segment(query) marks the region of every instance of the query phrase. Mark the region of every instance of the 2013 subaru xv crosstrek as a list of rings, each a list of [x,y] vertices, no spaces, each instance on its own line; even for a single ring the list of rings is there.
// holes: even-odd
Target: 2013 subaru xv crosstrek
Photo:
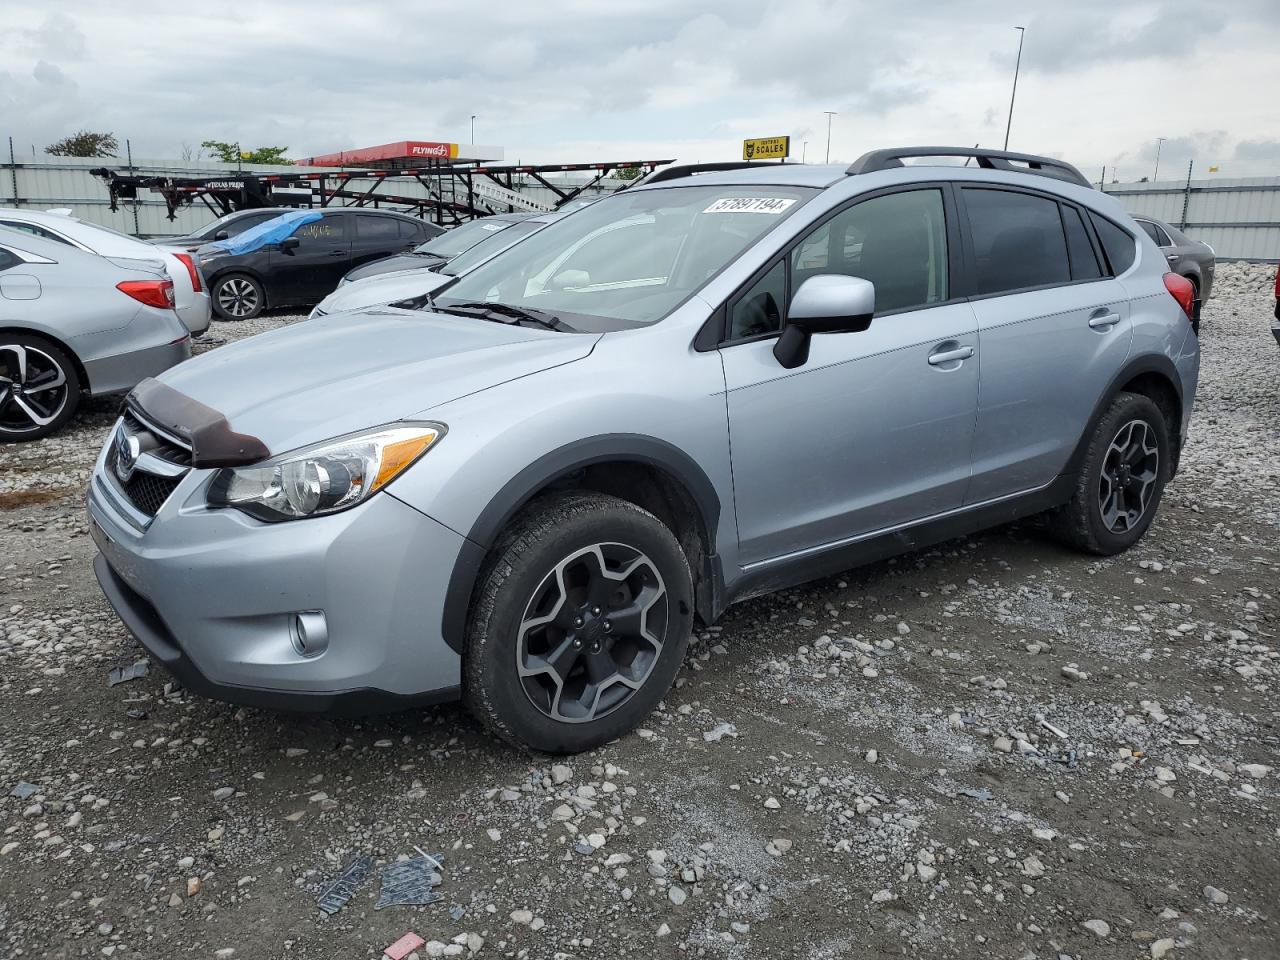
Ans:
[[[548,752],[585,750],[632,730],[671,687],[696,617],[711,623],[732,602],[1043,510],[1068,542],[1099,555],[1125,550],[1148,529],[1187,432],[1200,356],[1188,319],[1194,294],[1114,199],[1092,189],[1074,167],[1046,158],[948,147],[873,151],[851,166],[719,165],[670,169],[553,224],[425,300],[329,317],[255,337],[201,356],[137,387],[97,464],[87,499],[101,585],[118,613],[147,649],[193,690],[248,704],[363,710],[461,697],[499,735]],[[977,167],[902,161],[966,155]]]

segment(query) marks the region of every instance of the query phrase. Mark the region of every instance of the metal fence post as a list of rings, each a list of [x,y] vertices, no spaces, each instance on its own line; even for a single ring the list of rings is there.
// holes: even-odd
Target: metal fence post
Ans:
[[[20,206],[21,201],[18,195],[18,185],[16,173],[16,160],[14,150],[13,139],[10,135],[8,139],[9,151],[9,167],[11,176],[12,190],[13,195],[12,200],[15,207]]]
[[[138,207],[138,199],[135,189],[135,195],[133,200],[132,207],[134,226],[134,237],[138,236],[140,232],[139,228]],[[134,174],[134,167],[132,161],[130,140],[127,137],[126,142],[127,160],[130,177]]]
[[[1194,160],[1190,160],[1188,165],[1188,169],[1182,209],[1181,218],[1179,225],[1179,229],[1185,229],[1191,191],[1191,185],[1192,171]]]

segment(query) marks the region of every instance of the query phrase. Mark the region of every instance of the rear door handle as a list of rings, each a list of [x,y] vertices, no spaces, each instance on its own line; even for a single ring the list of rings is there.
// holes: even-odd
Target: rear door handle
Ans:
[[[1169,254],[1165,257],[1169,263],[1175,262],[1179,259],[1180,255],[1175,253],[1173,254]]]
[[[973,346],[962,346],[955,348],[933,353],[928,358],[928,364],[936,366],[955,361],[960,361],[971,358],[975,352]]]
[[[1121,321],[1121,317],[1119,313],[1111,312],[1096,315],[1090,318],[1088,323],[1091,328],[1097,330],[1109,330]]]

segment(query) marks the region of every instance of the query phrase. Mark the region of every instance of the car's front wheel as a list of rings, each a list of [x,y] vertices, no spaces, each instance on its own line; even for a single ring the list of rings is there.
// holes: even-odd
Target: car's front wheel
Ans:
[[[14,333],[0,333],[0,443],[38,439],[56,431],[72,417],[80,402],[81,384],[75,364],[63,350],[38,336]]]
[[[1056,512],[1052,519],[1059,537],[1079,549],[1101,555],[1117,554],[1135,544],[1150,526],[1171,472],[1171,448],[1167,422],[1159,407],[1146,396],[1127,392],[1116,395],[1098,422],[1088,443],[1072,500]]]
[[[687,559],[673,533],[652,514],[627,501],[597,493],[575,492],[538,500],[515,521],[495,547],[481,577],[470,616],[464,671],[464,695],[473,712],[502,738],[550,753],[581,752],[604,744],[637,727],[670,689],[687,647],[693,616],[692,579]]]
[[[233,274],[221,278],[216,281],[213,288],[213,304],[215,312],[220,319],[237,321],[256,318],[262,311],[265,305],[265,295],[261,285],[255,278],[242,274]]]

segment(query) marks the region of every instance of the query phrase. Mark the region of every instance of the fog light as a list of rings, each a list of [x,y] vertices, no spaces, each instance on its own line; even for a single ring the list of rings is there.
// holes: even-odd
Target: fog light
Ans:
[[[292,642],[298,653],[305,657],[317,656],[327,648],[329,638],[326,618],[323,611],[301,611],[294,615],[292,629]]]

